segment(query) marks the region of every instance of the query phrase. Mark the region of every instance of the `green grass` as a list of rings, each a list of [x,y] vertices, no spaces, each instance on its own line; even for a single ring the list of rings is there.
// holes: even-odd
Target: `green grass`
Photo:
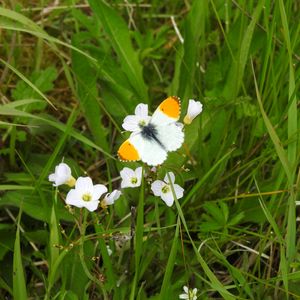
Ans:
[[[0,294],[0,299],[178,299],[184,285],[198,289],[198,299],[300,299],[300,257],[296,202],[299,198],[299,120],[300,8],[297,1],[244,0],[164,1],[95,1],[61,0],[57,6],[53,0],[25,1],[0,1]],[[94,212],[66,207],[64,201],[69,188],[63,185],[56,189],[48,182],[48,176],[62,159],[71,166],[73,177],[89,175],[95,183],[105,184],[110,191],[120,188],[120,170],[126,166],[134,168],[142,164],[120,162],[116,155],[118,148],[127,136],[122,130],[122,119],[133,113],[137,103],[148,103],[151,113],[167,95],[181,96],[183,120],[190,98],[200,100],[204,106],[203,113],[185,128],[185,142],[180,150],[170,154],[157,173],[146,178],[140,188],[123,190],[121,198],[106,210],[99,209]],[[169,207],[151,193],[149,181],[164,177],[166,171],[175,172],[177,182],[185,189],[184,196]],[[184,40],[183,44],[174,27],[177,27]],[[143,165],[144,172],[150,174],[149,166]],[[108,244],[113,251],[110,257],[107,248]]]

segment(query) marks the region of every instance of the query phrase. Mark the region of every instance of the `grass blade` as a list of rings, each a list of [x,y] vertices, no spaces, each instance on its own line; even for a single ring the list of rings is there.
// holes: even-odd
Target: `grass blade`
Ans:
[[[285,252],[285,245],[284,240],[280,231],[279,227],[278,227],[276,222],[272,215],[267,206],[264,202],[260,194],[259,198],[259,202],[262,209],[266,217],[274,231],[279,241],[280,245],[280,269],[282,274],[282,278],[284,285],[286,293],[288,300],[288,281],[287,277],[288,271],[287,262],[285,258],[286,257]],[[256,188],[257,188],[259,193],[261,192],[260,191],[257,183],[255,179]]]
[[[97,83],[98,77],[95,70],[89,63],[88,59],[77,52],[73,50],[72,54],[72,58],[73,70],[76,76],[77,80],[77,92],[80,105],[85,115],[86,120],[93,135],[95,140],[96,144],[109,153],[109,146],[107,142],[106,135],[106,131],[102,124],[101,119],[103,115],[100,109],[98,98],[98,91],[96,83]],[[82,41],[75,35],[73,39],[73,45],[79,46]]]
[[[259,106],[264,122],[268,132],[273,143],[278,156],[281,162],[284,169],[289,182],[290,183],[292,183],[292,170],[288,160],[287,157],[286,153],[278,136],[266,113],[263,106],[258,88],[255,74],[252,60],[251,62],[253,75],[254,77],[255,88],[256,90],[256,94]]]
[[[180,76],[179,82],[178,95],[184,99],[189,99],[193,94],[193,87],[195,83],[195,77],[196,65],[198,57],[199,49],[199,40],[201,35],[204,36],[205,26],[205,16],[208,9],[207,6],[207,1],[195,1],[192,6],[191,10],[185,21],[183,31],[184,29],[184,41],[183,45],[184,51],[182,61],[180,65]]]
[[[203,258],[195,245],[194,241],[191,237],[184,215],[178,200],[177,200],[175,192],[173,185],[171,185],[171,188],[172,192],[175,202],[178,213],[179,216],[188,236],[190,240],[195,254],[198,262],[199,262],[204,272],[209,279],[211,284],[212,288],[219,292],[225,300],[231,300],[235,299],[234,295],[227,291],[226,289],[214,274],[209,267]],[[171,182],[171,179],[169,173],[166,174],[168,174],[169,182]]]
[[[48,98],[28,79],[19,71],[11,65],[0,58],[0,62],[1,62],[10,69],[25,82],[35,91],[44,99],[55,109],[57,109],[56,108]]]
[[[259,1],[259,2],[252,16],[251,21],[246,30],[243,34],[243,38],[240,47],[239,46],[238,60],[233,62],[232,68],[230,70],[228,81],[224,89],[224,96],[228,99],[235,99],[238,95],[244,74],[246,63],[248,59],[250,46],[252,40],[255,27],[258,20],[264,4],[264,1]]]
[[[142,174],[142,178],[140,194],[138,207],[137,214],[136,235],[135,236],[135,271],[134,278],[132,284],[130,296],[129,300],[134,300],[137,288],[139,278],[140,268],[140,263],[142,252],[143,241],[144,223],[144,192],[145,194],[144,185],[144,169],[143,167]]]
[[[289,60],[289,98],[288,121],[288,136],[289,142],[287,152],[288,160],[293,172],[296,168],[297,164],[297,136],[298,132],[297,123],[297,101],[295,91],[295,78],[290,39],[287,17],[283,1],[279,0],[279,6],[280,12],[283,28],[283,32],[288,52]],[[295,205],[296,197],[294,190],[293,183],[295,172],[291,174],[290,188],[291,192],[288,201],[288,219],[286,240],[287,244],[287,258],[290,263],[293,260],[297,252],[296,247],[296,209]]]
[[[58,190],[56,188],[55,193],[55,198],[53,203],[52,208],[50,219],[50,237],[49,242],[50,262],[50,269],[52,270],[55,263],[58,258],[59,254],[59,248],[55,246],[60,244],[60,235],[57,217],[56,211],[57,199]]]
[[[133,47],[130,37],[128,28],[126,24],[123,19],[119,16],[115,10],[110,7],[101,0],[88,0],[89,3],[94,12],[110,39],[112,45],[120,60],[122,67],[122,69],[126,74],[133,90],[135,90],[138,97],[144,100],[142,101],[148,103],[148,97],[147,88],[143,79],[142,72],[142,67],[139,61],[138,56]]]
[[[160,292],[160,299],[166,299],[170,285],[171,276],[174,268],[176,257],[178,244],[178,240],[180,224],[180,219],[178,216],[177,221],[176,230],[174,236],[169,256],[166,267],[165,273],[162,284]]]
[[[192,197],[196,193],[209,177],[209,176],[213,174],[217,167],[228,158],[229,158],[232,153],[235,149],[236,148],[232,149],[227,153],[219,160],[218,160],[210,170],[196,183],[187,195],[183,201],[181,205],[182,205],[182,207],[186,205],[186,204]]]
[[[26,282],[23,267],[22,260],[22,256],[20,246],[20,221],[22,213],[22,210],[20,209],[17,226],[16,237],[14,246],[13,265],[13,293],[14,299],[23,300],[27,300]]]

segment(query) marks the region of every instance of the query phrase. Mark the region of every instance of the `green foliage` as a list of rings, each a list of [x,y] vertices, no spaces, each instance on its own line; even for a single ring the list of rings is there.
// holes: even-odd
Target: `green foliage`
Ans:
[[[13,293],[14,299],[18,299],[23,300],[27,299],[27,295],[25,279],[22,261],[20,246],[20,225],[21,211],[20,211],[18,219],[18,221],[16,233],[16,237],[14,247],[13,269]]]
[[[33,72],[28,79],[32,82],[37,89],[44,93],[52,90],[54,86],[53,81],[55,81],[57,77],[57,70],[53,67],[49,67],[44,70],[38,71]],[[16,88],[12,92],[12,96],[15,100],[32,99],[37,99],[42,100],[39,94],[22,80],[19,80],[16,85]],[[42,103],[38,102],[26,106],[26,111],[38,110],[42,110],[46,107],[46,103],[42,102]]]
[[[85,4],[79,1],[61,0],[58,6],[55,1],[35,1],[29,9],[22,1],[4,1],[0,11],[1,48],[0,58],[0,299],[141,299],[178,299],[184,285],[198,288],[198,299],[299,299],[300,260],[296,201],[299,197],[299,97],[300,9],[296,1],[221,1],[116,1],[90,0]],[[105,183],[111,191],[120,187],[120,170],[125,166],[136,168],[140,163],[125,163],[117,160],[117,149],[124,140],[122,122],[126,115],[133,114],[137,103],[147,103],[151,113],[167,95],[181,96],[181,121],[186,113],[189,98],[203,102],[203,113],[185,128],[185,141],[183,147],[170,155],[156,173],[143,166],[147,175],[140,189],[123,189],[121,198],[112,206],[92,213],[64,205],[68,187],[53,188],[47,179],[57,163],[63,161],[71,165],[73,177],[90,176],[95,183]],[[178,183],[185,188],[184,196],[170,208],[151,192],[150,185],[153,180],[164,177],[166,171],[174,171]]]
[[[226,236],[228,233],[228,229],[239,224],[244,216],[244,212],[241,212],[233,216],[229,216],[229,210],[228,205],[224,202],[215,203],[211,202],[208,202],[203,205],[205,212],[202,216],[203,221],[201,223],[200,227],[200,231],[208,233],[208,232],[212,232],[216,231],[223,232]]]

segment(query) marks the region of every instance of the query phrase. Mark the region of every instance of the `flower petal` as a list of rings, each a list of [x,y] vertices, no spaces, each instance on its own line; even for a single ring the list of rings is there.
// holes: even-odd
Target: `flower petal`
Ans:
[[[187,286],[184,286],[183,288],[184,292],[188,294],[189,290]]]
[[[137,179],[137,181],[136,186],[140,186],[142,177],[142,167],[139,167],[135,169],[135,175]]]
[[[72,189],[68,192],[65,202],[69,205],[72,205],[80,208],[83,207],[84,202],[81,197],[83,195],[77,191],[78,190]]]
[[[169,178],[170,177],[172,183],[176,182],[175,181],[175,176],[173,172],[169,172],[165,175],[164,180],[166,183],[170,183]],[[168,175],[169,173],[169,177]]]
[[[92,195],[92,201],[98,200],[102,195],[103,194],[107,192],[107,190],[106,186],[105,186],[101,184],[96,184],[95,186],[94,184]]]
[[[92,192],[93,190],[93,183],[91,178],[89,177],[79,177],[76,182],[75,187],[75,189],[84,192],[82,193],[88,192]]]
[[[139,124],[140,118],[134,115],[130,115],[126,117],[125,118],[123,121],[122,126],[125,130],[134,132],[135,131],[139,131],[140,129]]]
[[[180,296],[179,294],[179,299],[189,299],[189,296],[186,294],[181,294]]]
[[[141,103],[137,105],[135,109],[135,115],[138,116],[143,117],[147,117],[148,115],[148,105],[146,104]]]
[[[55,177],[56,179],[55,173],[53,173],[48,176],[48,180],[51,182],[55,182]]]
[[[112,205],[118,198],[119,200],[120,195],[122,194],[121,191],[117,190],[115,190],[111,193],[106,194],[104,200],[106,205]]]
[[[121,186],[121,188],[132,187],[133,187],[132,182],[131,184],[131,179],[132,177],[136,177],[135,171],[129,168],[125,167],[120,171],[120,175],[122,179]]]
[[[129,179],[125,179],[121,181],[121,186],[122,190],[123,188],[134,187],[134,186],[130,181]]]
[[[162,192],[162,189],[164,185],[165,187],[165,183],[164,182],[160,180],[158,180],[154,181],[151,185],[151,189],[153,192],[155,196],[161,196]]]
[[[120,171],[120,175],[122,179],[129,179],[135,176],[135,171],[127,167],[125,167]]]
[[[57,173],[61,176],[68,177],[68,179],[71,175],[71,171],[70,167],[66,164],[64,163],[60,163],[55,169],[55,173]]]
[[[171,207],[173,205],[174,201],[173,195],[171,189],[169,192],[165,193],[161,193],[161,195],[160,195],[162,200],[166,203],[167,206]]]
[[[87,208],[88,210],[92,212],[93,211],[95,211],[98,207],[99,201],[87,201],[89,202],[85,202],[83,206]]]
[[[183,197],[184,189],[180,186],[177,184],[173,184],[173,186],[175,193],[177,199],[179,199]]]

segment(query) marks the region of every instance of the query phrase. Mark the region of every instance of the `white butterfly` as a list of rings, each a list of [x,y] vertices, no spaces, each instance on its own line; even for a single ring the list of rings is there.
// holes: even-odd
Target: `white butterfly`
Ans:
[[[183,124],[178,122],[177,122],[180,116],[180,99],[174,96],[170,96],[160,104],[151,117],[148,116],[147,107],[140,105],[136,108],[136,116],[127,116],[124,121],[123,127],[128,130],[133,131],[131,135],[120,147],[118,151],[119,159],[123,161],[136,161],[140,160],[151,166],[156,166],[163,163],[166,160],[168,152],[174,151],[180,148],[184,140]]]

